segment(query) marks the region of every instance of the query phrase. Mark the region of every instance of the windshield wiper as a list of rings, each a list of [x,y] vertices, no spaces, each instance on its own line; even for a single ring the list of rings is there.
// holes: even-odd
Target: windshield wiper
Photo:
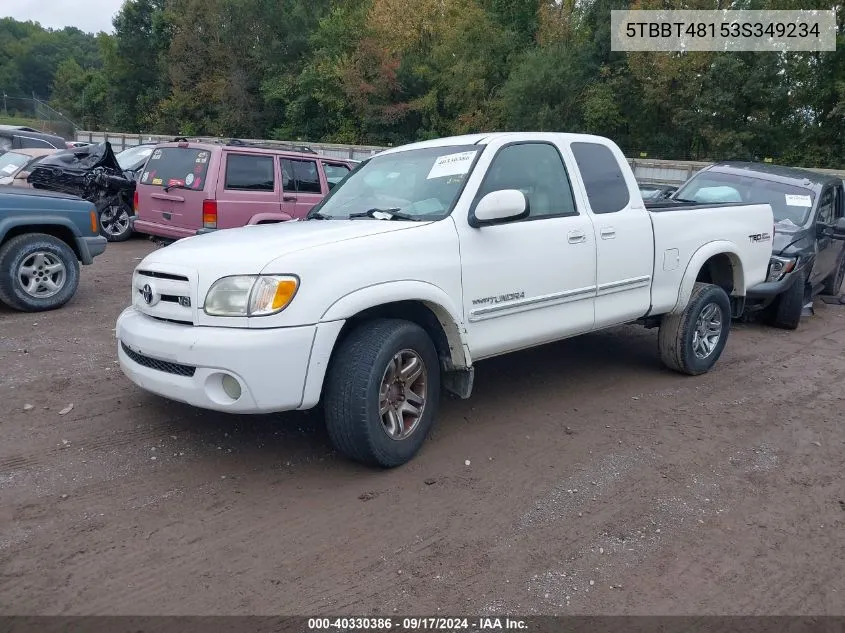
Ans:
[[[192,189],[186,185],[182,184],[172,184],[174,185],[169,185],[164,187],[163,190],[166,194],[167,193],[172,189],[183,189],[192,191],[195,189]]]
[[[399,208],[382,209],[376,208],[372,208],[365,212],[361,213],[355,213],[348,215],[349,219],[365,218],[395,220],[418,221],[419,218],[409,215],[401,213]]]
[[[331,217],[324,215],[319,212],[312,212],[306,216],[305,220],[330,220]]]

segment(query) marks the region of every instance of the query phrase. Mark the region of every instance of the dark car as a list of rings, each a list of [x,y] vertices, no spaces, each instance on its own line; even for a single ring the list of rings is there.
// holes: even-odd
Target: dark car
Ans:
[[[30,312],[58,309],[72,298],[78,286],[80,274],[80,264],[92,264],[93,258],[104,252],[108,240],[100,236],[96,210],[92,203],[70,195],[0,185],[0,301],[14,309]]]
[[[0,125],[0,153],[15,149],[66,149],[68,145],[65,139],[57,135],[38,131],[33,128],[24,126],[4,125]]]
[[[677,186],[668,184],[644,183],[639,183],[639,187],[640,193],[644,201],[650,202],[668,199],[678,188]]]
[[[813,298],[819,294],[839,294],[845,272],[845,191],[842,178],[806,170],[761,163],[723,162],[705,168],[689,179],[671,198],[677,202],[710,203],[714,202],[767,203],[771,205],[775,222],[773,229],[773,252],[766,282],[748,289],[746,310],[764,310],[766,319],[773,325],[787,329],[796,329],[805,308],[811,309]],[[752,240],[760,236],[748,236]]]
[[[59,152],[40,161],[31,172],[27,180],[34,188],[60,192],[78,196],[96,204],[102,233],[110,241],[117,242],[127,240],[132,234],[131,219],[134,214],[133,205],[133,196],[140,169],[153,150],[153,146],[144,145],[128,149],[116,156],[109,142],[70,149]]]

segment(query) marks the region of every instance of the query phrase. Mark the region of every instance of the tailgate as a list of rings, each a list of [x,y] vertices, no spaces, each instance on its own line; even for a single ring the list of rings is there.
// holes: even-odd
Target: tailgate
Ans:
[[[185,147],[165,147],[155,149],[144,169],[138,187],[138,217],[143,220],[159,224],[195,230],[202,227],[202,204],[206,198],[207,182],[211,152],[205,149]]]

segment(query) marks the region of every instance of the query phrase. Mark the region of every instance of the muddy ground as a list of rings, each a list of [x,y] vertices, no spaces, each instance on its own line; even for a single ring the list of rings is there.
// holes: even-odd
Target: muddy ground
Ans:
[[[473,399],[445,401],[440,422],[420,455],[406,467],[380,473],[345,461],[332,451],[318,415],[238,417],[197,410],[144,393],[123,377],[116,363],[114,320],[128,301],[131,269],[153,246],[142,239],[113,246],[83,273],[78,296],[62,310],[32,316],[0,308],[0,612],[7,614],[696,614],[845,614],[845,387],[845,308],[823,305],[794,332],[737,324],[715,372],[691,379],[662,369],[656,353],[656,331],[625,327],[479,364]]]

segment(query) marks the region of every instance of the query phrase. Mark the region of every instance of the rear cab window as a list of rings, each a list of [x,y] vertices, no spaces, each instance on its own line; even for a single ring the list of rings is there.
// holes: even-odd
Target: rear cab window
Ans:
[[[170,186],[178,186],[201,191],[205,186],[211,152],[205,149],[185,147],[164,147],[155,149],[146,164],[141,179],[141,184],[161,187]]]
[[[630,204],[630,192],[623,173],[613,152],[607,146],[596,143],[584,142],[573,142],[571,147],[585,186],[590,207],[593,213],[598,214],[616,213],[624,209]]]

